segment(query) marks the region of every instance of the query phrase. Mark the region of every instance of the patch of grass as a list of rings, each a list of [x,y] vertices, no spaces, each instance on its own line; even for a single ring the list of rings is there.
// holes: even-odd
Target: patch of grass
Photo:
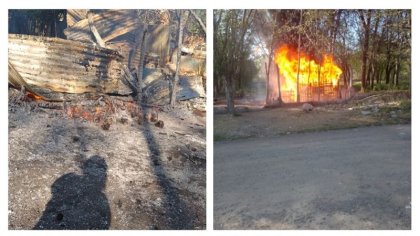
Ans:
[[[384,82],[382,82],[378,84],[375,83],[373,86],[374,87],[368,86],[365,88],[365,92],[374,91],[379,91],[398,90],[409,90],[411,85],[409,80],[400,80],[398,85],[395,85],[391,83],[387,84]],[[362,85],[360,81],[356,82],[354,82],[352,86],[356,91],[360,92],[361,90]]]
[[[405,100],[402,100],[400,103],[400,107],[403,112],[411,112],[411,100],[409,99]]]
[[[360,83],[362,82],[355,82],[355,84],[354,82],[352,86],[355,90],[356,91],[358,92],[361,91],[362,84]]]
[[[214,142],[225,141],[230,141],[244,139],[252,138],[256,137],[256,135],[252,135],[254,134],[239,136],[240,135],[234,136],[236,135],[231,136],[222,134],[214,134]]]
[[[406,80],[402,80],[400,81],[398,86],[396,87],[400,90],[409,90],[411,85],[409,80],[408,79]]]
[[[214,139],[213,137],[214,141],[214,142],[227,140],[229,139],[225,136],[221,134],[214,134]]]
[[[346,129],[350,129],[362,127],[373,126],[379,125],[379,123],[348,123],[350,124],[338,125],[333,125],[327,124],[323,126],[319,127],[312,128],[308,128],[296,131],[293,133],[299,133],[318,132],[322,132],[329,131]]]
[[[392,87],[388,84],[380,83],[381,84],[376,84],[374,85],[372,90],[375,91],[389,90]]]

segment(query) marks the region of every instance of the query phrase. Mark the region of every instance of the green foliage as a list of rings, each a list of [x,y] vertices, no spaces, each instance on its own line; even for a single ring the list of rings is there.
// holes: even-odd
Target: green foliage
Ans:
[[[199,24],[192,14],[190,14],[189,17],[189,22],[187,25],[187,29],[189,33],[189,34],[194,35],[201,36],[205,36],[205,32],[204,32]],[[205,25],[206,19],[206,10],[201,9],[197,10],[193,10],[204,23]]]
[[[409,99],[405,100],[402,100],[400,103],[400,107],[402,111],[407,112],[411,111],[411,100]]]
[[[402,80],[398,83],[400,84],[397,86],[399,90],[409,90],[411,85],[409,80]]]
[[[360,82],[356,82],[358,83],[354,83],[352,86],[355,90],[356,91],[358,92],[361,91],[361,86],[362,86]]]
[[[259,60],[259,57],[268,58],[270,54],[271,48],[276,48],[282,44],[287,44],[292,47],[297,47],[299,35],[301,39],[301,50],[314,60],[321,61],[324,54],[331,54],[342,70],[341,83],[348,83],[352,80],[363,80],[366,86],[365,91],[400,90],[406,90],[410,88],[411,72],[411,10],[400,9],[357,10],[339,9],[311,9],[307,10],[255,10],[252,22],[246,26],[245,43],[239,55],[235,50],[241,41],[241,33],[244,26],[243,22],[245,10],[215,10],[214,15],[214,80],[218,87],[223,86],[222,75],[232,75],[225,78],[232,79],[239,94],[246,90],[252,79],[257,77],[260,66],[264,66],[264,61]],[[361,82],[353,84],[356,90],[361,91]],[[239,75],[232,72],[233,68],[241,68]],[[372,88],[368,83],[368,78],[374,78]],[[390,84],[384,84],[388,78]],[[376,85],[377,79],[382,82]],[[368,47],[364,46],[367,41]],[[257,54],[255,48],[259,49]],[[362,68],[366,69],[362,73]]]
[[[397,85],[390,83],[388,84],[384,83],[374,84],[373,88],[372,89],[368,88],[367,90],[377,91],[394,90],[409,90],[410,88],[410,81],[406,80],[401,80],[403,81],[400,81],[398,85]]]
[[[258,72],[258,69],[251,57],[252,46],[252,42],[249,38],[251,33],[250,28],[250,24],[254,15],[253,10],[216,10],[214,13],[214,54],[214,71],[215,93],[220,94],[225,92],[225,82],[224,78],[234,84],[235,91],[231,91],[237,95],[243,95],[243,91],[247,87]]]
[[[373,89],[371,90],[376,91],[389,90],[391,86],[388,84],[382,83],[378,83],[380,84],[374,84]]]

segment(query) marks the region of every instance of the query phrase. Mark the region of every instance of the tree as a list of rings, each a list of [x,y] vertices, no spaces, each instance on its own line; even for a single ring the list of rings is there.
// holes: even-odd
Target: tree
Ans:
[[[297,90],[297,100],[296,100],[299,104],[300,100],[300,91],[299,84],[300,66],[301,56],[300,56],[301,38],[301,31],[300,27],[302,23],[302,14],[303,10],[300,10],[300,18],[299,22],[298,37],[298,50],[297,48],[298,56],[298,62],[297,79],[297,84],[296,82]]]
[[[189,12],[188,10],[181,10],[180,14],[178,32],[178,45],[177,58],[175,75],[172,87],[170,103],[171,107],[175,107],[176,96],[177,86],[179,82],[179,70],[181,58],[181,52],[183,37],[183,31],[185,27],[187,20],[188,20]]]
[[[214,66],[215,78],[216,84],[222,82],[224,85],[228,112],[234,114],[235,83],[241,80],[240,79],[246,59],[248,43],[247,36],[250,32],[250,25],[254,16],[254,10],[217,10],[215,13],[215,23],[214,40]]]
[[[253,20],[249,22],[249,26],[242,31],[243,21],[247,11],[242,10],[214,11],[214,19],[215,39],[214,43],[215,51],[214,58],[215,90],[218,94],[225,84],[228,103],[232,100],[234,92],[239,90],[243,83],[243,73],[245,62],[249,57],[255,60],[257,67],[262,68],[261,77],[265,77],[266,83],[266,105],[272,102],[274,92],[278,90],[279,99],[281,103],[281,84],[283,80],[282,68],[276,67],[274,72],[273,63],[276,49],[285,44],[297,52],[295,79],[293,86],[297,102],[306,99],[315,99],[316,93],[311,86],[322,88],[325,84],[325,73],[321,67],[326,55],[331,55],[336,63],[342,70],[341,76],[334,88],[338,98],[346,97],[352,91],[351,86],[357,84],[360,80],[362,91],[384,87],[374,85],[386,82],[389,88],[399,87],[402,80],[404,87],[411,78],[411,63],[410,59],[411,51],[411,10],[354,10],[339,9],[335,10],[255,10]],[[315,61],[318,67],[304,66],[300,60],[302,53],[311,60]],[[308,81],[307,93],[303,95],[304,89],[302,83]],[[322,90],[317,88],[318,100],[322,98]],[[245,32],[245,39],[241,45],[242,32]],[[234,105],[227,105],[230,111]],[[262,61],[256,58],[265,58]],[[277,75],[277,81],[273,76]]]
[[[204,34],[206,34],[206,26],[205,24],[198,14],[193,10],[189,10],[190,12],[199,24]]]
[[[369,44],[370,32],[371,22],[372,10],[370,9],[368,10],[360,10],[358,11],[360,19],[361,24],[364,31],[363,33],[363,37],[362,58],[362,78],[361,76],[362,84],[362,92],[364,91],[366,87],[367,73],[367,64],[368,56]]]

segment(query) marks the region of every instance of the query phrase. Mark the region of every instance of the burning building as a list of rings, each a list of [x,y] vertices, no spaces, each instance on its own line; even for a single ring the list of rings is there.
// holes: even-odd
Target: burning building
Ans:
[[[278,74],[279,78],[276,82],[281,84],[277,88],[277,98],[279,87],[280,89],[282,101],[286,103],[297,102],[320,101],[325,101],[337,99],[339,90],[339,81],[342,71],[338,65],[336,64],[332,55],[324,54],[321,60],[317,61],[304,52],[300,52],[287,45],[282,45],[277,48],[274,54],[274,62],[278,69]]]

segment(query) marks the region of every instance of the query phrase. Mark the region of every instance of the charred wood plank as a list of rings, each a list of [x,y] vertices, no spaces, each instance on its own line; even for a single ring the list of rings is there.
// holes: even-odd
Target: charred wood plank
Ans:
[[[123,72],[124,72],[126,76],[125,75],[125,80],[133,91],[134,94],[138,94],[140,90],[139,91],[137,85],[136,87],[136,82],[134,77],[132,75],[127,66],[124,65],[123,68]]]
[[[98,32],[101,32],[102,36],[104,42],[107,42],[115,38],[128,32],[133,31],[137,29],[139,23],[136,12],[135,10],[126,10],[104,10],[97,13],[92,16],[92,20],[95,22]],[[89,23],[88,19],[83,19],[73,25],[65,30],[64,33],[68,39],[80,41],[89,42],[93,40],[90,33]]]
[[[171,93],[169,80],[163,76],[159,76],[149,82],[143,91],[143,96],[145,99],[144,103],[163,106],[169,103]],[[179,84],[176,91],[176,101],[183,101],[195,98],[201,97],[205,97],[205,93],[201,82],[202,78],[198,76],[199,77],[180,77]]]
[[[96,27],[95,26],[93,18],[93,13],[89,11],[87,14],[88,19],[89,27],[95,38],[97,43],[102,47],[104,48],[105,47],[105,43],[102,39],[102,38],[99,33]]]

